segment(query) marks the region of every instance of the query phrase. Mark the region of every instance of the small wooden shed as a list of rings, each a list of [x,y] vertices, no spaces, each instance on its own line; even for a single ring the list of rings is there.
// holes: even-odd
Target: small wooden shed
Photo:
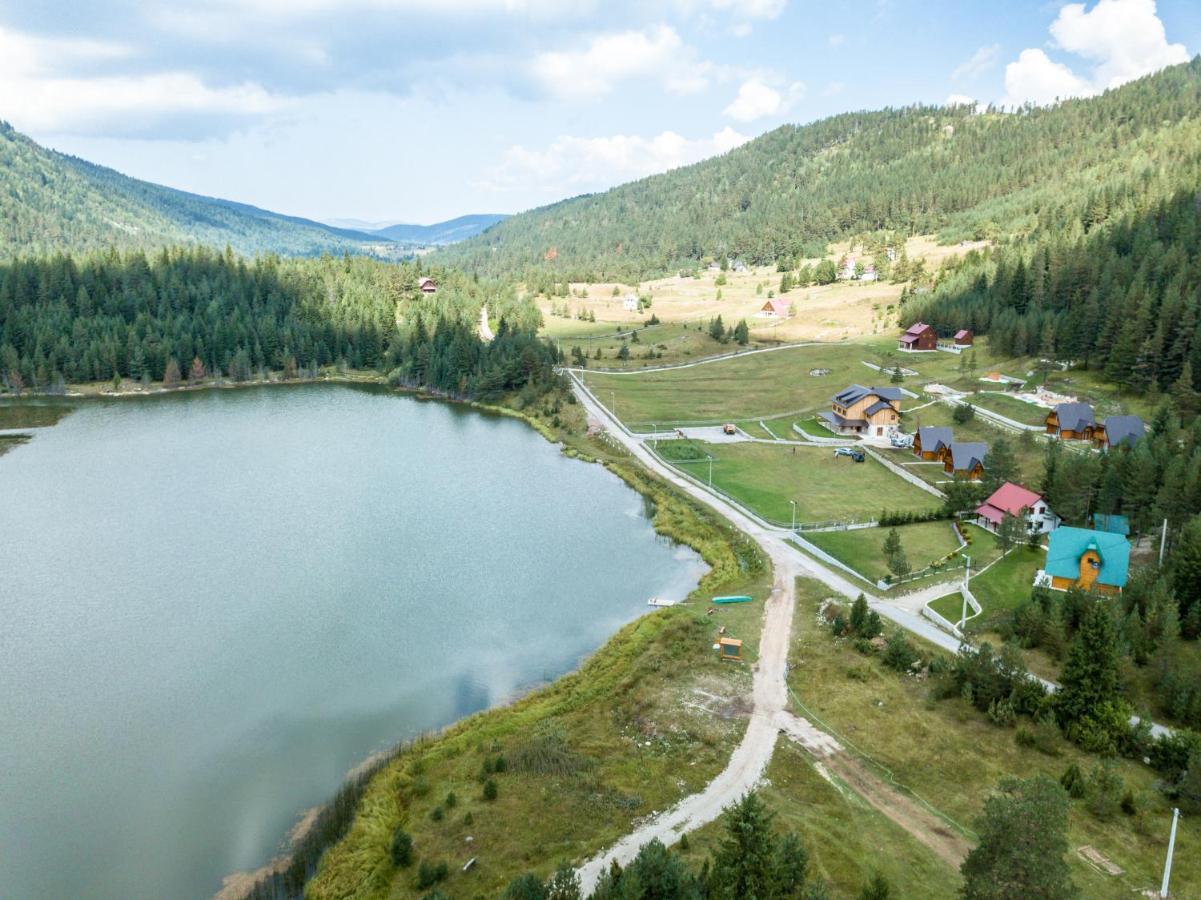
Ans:
[[[720,657],[722,660],[741,661],[742,657],[741,654],[742,640],[723,636],[718,641]]]

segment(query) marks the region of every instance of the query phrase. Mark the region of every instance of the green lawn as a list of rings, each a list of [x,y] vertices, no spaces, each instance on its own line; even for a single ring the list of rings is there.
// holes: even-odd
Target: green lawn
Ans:
[[[811,532],[804,535],[806,539],[875,583],[889,574],[882,548],[889,529],[877,527],[833,532]],[[901,537],[904,551],[912,570],[919,570],[955,551],[959,545],[949,521],[934,521],[900,526],[896,529]]]
[[[877,517],[882,509],[927,510],[939,507],[938,499],[901,479],[869,457],[864,464],[833,455],[833,449],[749,443],[713,444],[689,441],[659,441],[658,450],[664,458],[679,464],[695,477],[705,482],[709,476],[708,456],[713,456],[713,484],[766,519],[784,525],[791,523],[791,500],[796,501],[798,523],[863,520]]]
[[[934,700],[930,681],[900,676],[854,650],[849,641],[834,641],[826,628],[813,628],[819,602],[830,593],[821,585],[801,580],[792,658],[797,661],[788,675],[793,694],[843,741],[887,770],[896,782],[954,821],[969,828],[1002,776],[1028,778],[1041,773],[1057,780],[1073,761],[1087,773],[1101,761],[1059,738],[1052,747],[1057,756],[1016,745],[1014,728],[998,727],[960,698]],[[1082,897],[1103,900],[1134,897],[1136,891],[1158,886],[1170,819],[1170,805],[1155,787],[1156,772],[1136,762],[1117,758],[1112,764],[1144,809],[1134,817],[1121,813],[1106,821],[1095,817],[1081,800],[1071,802],[1068,863]],[[890,876],[899,898],[953,897],[958,874],[946,864],[938,881],[930,874],[907,876],[903,860],[921,860],[913,838],[898,829],[848,833],[844,828],[860,801],[845,798],[840,812],[828,808],[820,819],[811,814],[810,781],[798,778],[792,788],[772,775],[771,797],[785,822],[804,825],[802,836],[813,851],[813,867],[835,881],[836,896],[853,898],[874,865]],[[1201,880],[1201,853],[1194,852],[1201,837],[1201,820],[1181,818],[1173,875],[1174,895],[1193,897]],[[1085,844],[1095,847],[1126,871],[1117,878],[1100,874],[1074,851]],[[830,847],[831,830],[849,844]],[[803,762],[792,757],[793,768]]]
[[[616,413],[626,425],[636,430],[648,430],[653,422],[673,424],[719,424],[725,421],[763,418],[772,415],[816,409],[826,404],[830,396],[850,383],[863,381],[874,374],[860,363],[867,355],[860,344],[836,344],[766,352],[684,368],[628,376],[586,372],[583,380],[603,403],[616,403]],[[812,376],[809,370],[831,368],[830,375]]]
[[[1049,411],[1043,408],[1002,393],[985,391],[975,394],[971,399],[971,403],[1021,423],[1035,425],[1042,425]]]
[[[995,625],[997,617],[1015,608],[1030,597],[1035,571],[1042,567],[1045,560],[1045,550],[1033,550],[1023,546],[1014,549],[1008,556],[971,581],[972,592],[981,605],[983,613],[968,625],[973,628],[987,630]]]
[[[811,437],[824,438],[828,439],[836,436],[827,428],[823,425],[814,417],[807,416],[795,420],[795,424],[807,435]],[[792,422],[789,422],[789,431],[793,438],[799,437],[791,427]]]

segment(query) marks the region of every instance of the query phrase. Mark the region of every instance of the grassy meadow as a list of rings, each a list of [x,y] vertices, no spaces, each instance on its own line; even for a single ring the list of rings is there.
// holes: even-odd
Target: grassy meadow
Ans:
[[[932,510],[939,506],[938,498],[901,479],[869,456],[863,464],[835,455],[832,448],[751,443],[713,444],[672,440],[658,442],[659,455],[703,481],[709,478],[708,456],[713,456],[712,472],[713,486],[749,507],[764,519],[787,526],[792,520],[791,501],[795,501],[797,523],[875,519],[883,509]]]
[[[875,527],[863,529],[825,532],[811,532],[804,535],[806,539],[872,581],[877,582],[885,578],[889,573],[882,547],[889,532],[888,528]],[[920,570],[956,551],[958,542],[949,521],[934,521],[897,526],[905,554],[912,570]]]

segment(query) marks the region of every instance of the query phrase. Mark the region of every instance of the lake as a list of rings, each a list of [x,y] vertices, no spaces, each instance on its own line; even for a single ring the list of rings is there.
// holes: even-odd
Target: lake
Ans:
[[[653,534],[641,497],[599,466],[572,460],[518,420],[376,390],[305,384],[88,402],[0,460],[0,896],[19,898],[184,898],[212,896],[226,874],[264,865],[304,810],[331,797],[345,773],[369,754],[507,699],[573,668],[624,623],[646,612],[650,595],[683,596],[705,571],[698,556]]]

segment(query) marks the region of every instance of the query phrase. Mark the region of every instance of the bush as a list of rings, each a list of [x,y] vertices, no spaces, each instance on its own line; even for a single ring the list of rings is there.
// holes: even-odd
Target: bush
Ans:
[[[402,868],[409,866],[413,860],[413,844],[411,836],[401,828],[398,828],[394,834],[390,847],[390,855],[393,865]]]
[[[444,802],[445,809],[453,809],[457,804],[457,795],[453,792],[449,792]]]
[[[1096,765],[1090,774],[1087,787],[1088,807],[1097,818],[1107,820],[1113,818],[1121,807],[1125,786],[1122,778],[1110,763]]]
[[[1020,747],[1031,749],[1037,747],[1037,740],[1032,730],[1023,726],[1018,728],[1015,734],[1015,743]]]
[[[445,861],[434,863],[423,861],[419,866],[416,887],[419,891],[430,888],[446,879],[449,873],[448,865]]]
[[[432,821],[437,822],[443,821],[445,814],[442,806],[436,806],[431,812],[430,817]]]
[[[1065,771],[1060,780],[1061,785],[1072,799],[1081,799],[1087,794],[1088,786],[1078,764],[1073,762]]]
[[[919,659],[914,647],[907,641],[902,631],[896,630],[889,639],[883,655],[883,661],[886,666],[902,673],[908,672],[914,663]]]
[[[988,715],[990,720],[995,724],[1002,727],[1010,727],[1014,725],[1016,719],[1016,715],[1012,704],[1008,698],[997,700],[993,700],[988,709]]]
[[[955,406],[952,414],[952,418],[955,424],[961,425],[965,425],[971,421],[975,415],[975,409],[973,405],[969,403]]]
[[[483,793],[483,798],[487,801],[493,801],[497,799],[498,795],[498,787],[496,782],[493,778],[489,778],[484,782]]]

